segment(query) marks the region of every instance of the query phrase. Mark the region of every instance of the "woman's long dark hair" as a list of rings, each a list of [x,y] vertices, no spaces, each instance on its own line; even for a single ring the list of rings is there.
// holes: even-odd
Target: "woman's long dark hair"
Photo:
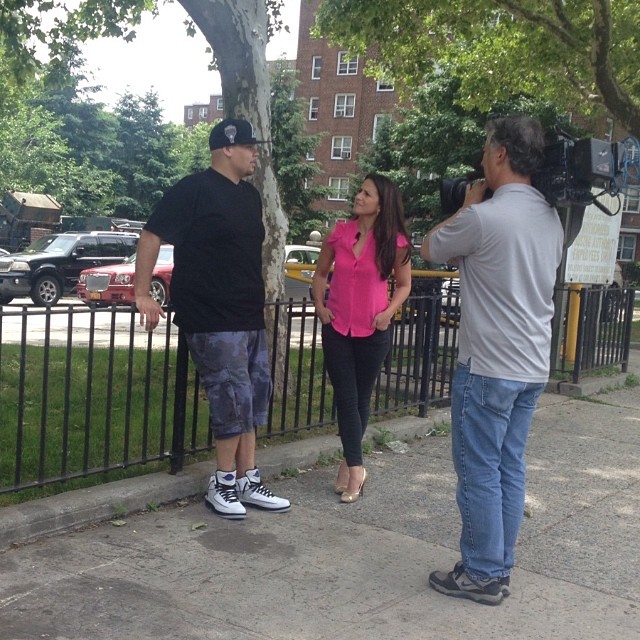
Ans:
[[[397,246],[397,238],[398,232],[408,240],[409,246],[401,251],[406,252],[402,262],[404,264],[409,261],[411,252],[409,235],[406,227],[402,197],[398,188],[393,182],[383,175],[372,173],[366,176],[363,181],[368,179],[374,182],[379,196],[380,211],[374,223],[373,231],[376,247],[376,265],[380,271],[381,279],[386,280],[390,275],[396,260]]]

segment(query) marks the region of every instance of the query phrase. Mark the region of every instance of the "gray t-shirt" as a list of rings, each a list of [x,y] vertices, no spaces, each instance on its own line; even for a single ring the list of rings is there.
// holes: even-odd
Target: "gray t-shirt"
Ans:
[[[442,263],[460,255],[461,309],[458,361],[470,364],[472,374],[525,382],[544,382],[548,379],[551,326],[554,309],[552,299],[557,269],[562,257],[563,229],[556,210],[547,203],[540,192],[528,185],[514,183],[501,186],[489,200],[469,207],[460,213],[456,219],[433,234],[428,241],[432,260]]]

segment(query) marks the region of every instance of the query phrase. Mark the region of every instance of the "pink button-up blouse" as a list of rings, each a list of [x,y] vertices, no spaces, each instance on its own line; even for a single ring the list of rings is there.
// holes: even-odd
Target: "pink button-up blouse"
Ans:
[[[375,263],[375,241],[372,233],[368,233],[362,253],[356,258],[353,248],[357,241],[356,236],[358,232],[357,219],[344,223],[338,223],[326,242],[333,248],[335,255],[334,270],[331,282],[329,297],[326,305],[333,313],[335,318],[332,322],[333,328],[341,334],[356,337],[365,337],[375,333],[372,325],[374,317],[387,308],[389,299],[386,279],[381,279],[380,273]],[[398,233],[397,248],[408,247],[408,240]]]

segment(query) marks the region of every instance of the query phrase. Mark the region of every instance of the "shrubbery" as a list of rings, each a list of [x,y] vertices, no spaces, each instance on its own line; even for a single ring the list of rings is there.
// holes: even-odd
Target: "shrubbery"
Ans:
[[[626,263],[621,263],[623,279],[630,286],[636,287],[640,286],[640,262],[624,262]]]

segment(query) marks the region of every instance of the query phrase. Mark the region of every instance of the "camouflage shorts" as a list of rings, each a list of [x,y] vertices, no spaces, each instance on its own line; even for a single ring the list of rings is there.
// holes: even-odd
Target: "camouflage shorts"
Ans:
[[[255,427],[266,423],[272,387],[265,330],[258,331],[218,332],[187,334],[186,338],[192,358],[200,375],[200,382],[208,397],[210,410],[210,426],[215,438],[231,437],[252,431]]]

